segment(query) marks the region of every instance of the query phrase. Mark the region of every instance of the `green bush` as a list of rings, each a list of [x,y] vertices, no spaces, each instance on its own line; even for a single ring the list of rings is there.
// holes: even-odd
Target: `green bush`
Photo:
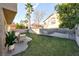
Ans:
[[[60,26],[58,27],[63,28],[67,28],[71,29],[75,27],[76,24],[79,24],[79,3],[64,3],[60,4],[57,4],[56,6],[56,10],[59,15],[58,17],[60,21]]]
[[[16,29],[23,29],[27,28],[27,26],[26,28],[24,24],[18,24],[17,22],[16,27]]]
[[[18,28],[19,30],[20,26],[17,22],[16,27],[17,30]]]

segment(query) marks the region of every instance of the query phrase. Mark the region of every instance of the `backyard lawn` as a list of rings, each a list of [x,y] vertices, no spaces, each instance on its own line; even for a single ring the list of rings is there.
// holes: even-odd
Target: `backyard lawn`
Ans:
[[[76,43],[75,41],[66,39],[59,38],[55,37],[41,36],[39,35],[26,33],[26,35],[32,38],[33,39],[29,44],[28,50],[27,48],[24,52],[17,54],[17,56],[61,56],[68,55],[66,56],[70,55],[72,56],[73,55],[79,55],[79,48]]]

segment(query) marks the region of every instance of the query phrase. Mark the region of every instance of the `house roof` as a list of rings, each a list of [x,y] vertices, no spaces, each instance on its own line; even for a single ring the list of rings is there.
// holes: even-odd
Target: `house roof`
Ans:
[[[44,22],[54,14],[52,13],[51,15],[47,17],[48,18],[43,21]]]
[[[56,13],[57,13],[56,10],[55,12],[48,16],[47,19],[44,20],[43,22],[44,22],[49,18]]]

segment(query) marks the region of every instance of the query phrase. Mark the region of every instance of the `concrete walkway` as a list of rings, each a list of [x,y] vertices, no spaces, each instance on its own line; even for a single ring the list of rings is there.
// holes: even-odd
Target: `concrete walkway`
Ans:
[[[26,37],[23,42],[16,43],[15,48],[16,49],[10,52],[8,52],[7,51],[6,56],[11,56],[19,53],[24,51],[28,48],[28,44],[27,43],[32,40],[31,38],[27,37]]]

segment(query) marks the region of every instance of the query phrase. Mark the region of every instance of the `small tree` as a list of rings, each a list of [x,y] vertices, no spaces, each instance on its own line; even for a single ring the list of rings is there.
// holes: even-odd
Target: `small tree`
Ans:
[[[45,12],[40,10],[35,10],[34,13],[34,18],[35,22],[37,22],[38,26],[39,24],[44,17],[45,16]]]

